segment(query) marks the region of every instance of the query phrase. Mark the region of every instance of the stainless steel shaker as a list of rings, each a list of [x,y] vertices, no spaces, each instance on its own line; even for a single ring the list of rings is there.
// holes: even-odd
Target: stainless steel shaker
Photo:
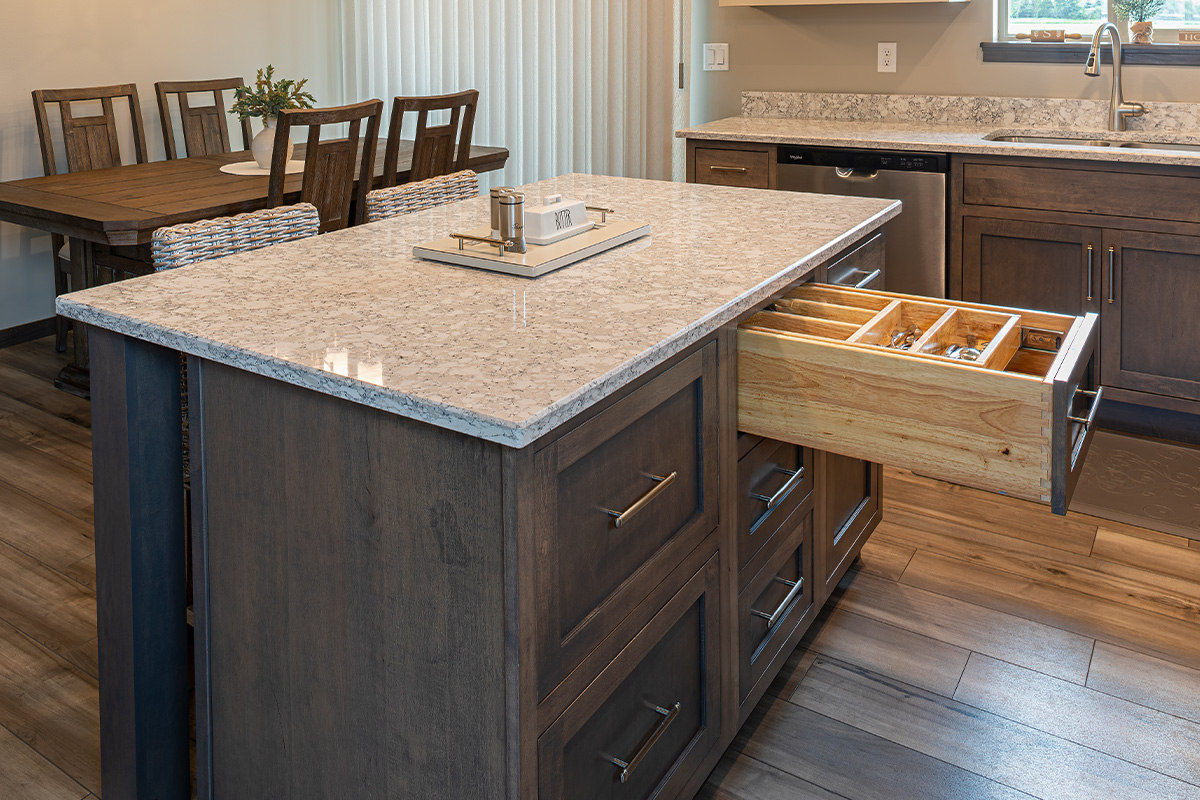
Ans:
[[[507,194],[511,194],[514,190],[513,187],[505,186],[494,187],[490,190],[491,204],[491,221],[492,237],[497,239],[500,235],[500,197]]]
[[[510,189],[507,193],[501,194],[498,199],[499,205],[499,215],[498,220],[499,238],[512,241],[511,252],[525,254],[527,249],[524,231],[524,211],[525,195]]]

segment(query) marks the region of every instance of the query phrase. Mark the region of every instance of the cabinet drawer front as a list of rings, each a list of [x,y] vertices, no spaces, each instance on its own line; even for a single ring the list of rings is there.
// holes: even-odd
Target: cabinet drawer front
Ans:
[[[846,456],[914,470],[930,476],[1051,505],[1056,513],[1065,513],[1072,487],[1067,475],[1080,464],[1076,454],[1090,437],[1093,425],[1081,423],[1096,404],[1076,378],[1095,357],[1097,315],[1078,318],[873,292],[807,285],[789,293],[797,313],[761,313],[742,324],[738,334],[738,427],[748,432]],[[994,334],[991,367],[873,344],[867,330],[887,339],[895,326],[911,325],[932,337],[944,322],[989,318],[989,314],[1010,320]],[[876,310],[873,320],[861,324],[853,313]]]
[[[769,188],[770,161],[768,152],[702,148],[696,148],[695,153],[695,178],[697,183],[716,185],[756,188]]]
[[[720,731],[719,556],[714,556],[671,600],[547,730],[538,740],[540,797],[579,800],[620,797],[632,800],[674,796],[718,743]]]
[[[740,653],[739,672],[739,701],[743,703],[759,693],[755,691],[769,666],[792,639],[797,627],[814,609],[813,552],[813,513],[805,508],[788,518],[788,531],[781,535],[781,547],[741,593],[738,600]]]
[[[858,288],[881,289],[884,284],[885,244],[883,233],[877,233],[854,250],[827,266],[825,282],[833,285]]]
[[[539,559],[536,569],[539,616],[537,620],[539,700],[545,697],[712,529],[717,523],[717,454],[716,344],[705,347],[539,453],[535,458],[539,483],[545,486],[547,502],[535,527]]]
[[[1200,179],[1191,177],[1085,170],[1074,168],[1008,165],[992,163],[966,163],[963,167],[963,200],[964,204],[1040,210],[1100,214],[1116,216],[1194,222],[1200,221]]]
[[[813,473],[810,452],[795,444],[764,439],[738,464],[739,507],[738,512],[738,560],[739,576],[749,579],[761,565],[761,558],[770,558],[770,553],[763,550],[783,526],[784,521],[810,496],[813,485]],[[754,569],[748,570],[753,561]]]
[[[881,515],[881,488],[882,470],[878,464],[838,455],[827,452],[824,465],[826,524],[815,547],[819,573],[824,585],[820,595],[822,599],[830,594],[847,570]]]

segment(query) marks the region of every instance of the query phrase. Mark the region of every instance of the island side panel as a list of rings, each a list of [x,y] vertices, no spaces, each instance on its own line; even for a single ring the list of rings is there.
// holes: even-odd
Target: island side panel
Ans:
[[[114,800],[142,798],[185,800],[190,796],[188,741],[188,682],[182,434],[179,353],[94,328],[92,384],[93,464],[100,681],[101,779],[105,797]]]
[[[504,556],[500,446],[209,362],[198,362],[202,399],[202,442],[193,443],[193,457],[202,460],[205,556],[195,564],[207,593],[206,641],[198,678],[211,692],[212,793],[219,798],[504,797],[507,789]]]

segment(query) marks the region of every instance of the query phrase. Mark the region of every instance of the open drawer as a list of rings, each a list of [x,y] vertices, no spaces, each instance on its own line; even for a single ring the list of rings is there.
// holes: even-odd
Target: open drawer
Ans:
[[[741,324],[738,333],[738,424],[741,431],[848,456],[913,470],[932,477],[1049,504],[1055,513],[1065,514],[1088,446],[1101,393],[1094,391],[1098,326],[1096,314],[1077,317],[805,283]]]

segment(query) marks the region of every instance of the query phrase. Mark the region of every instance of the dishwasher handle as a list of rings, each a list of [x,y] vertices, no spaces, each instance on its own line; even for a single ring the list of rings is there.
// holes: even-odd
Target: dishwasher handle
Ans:
[[[852,167],[835,167],[835,173],[838,178],[849,181],[860,182],[867,182],[875,180],[878,176],[878,171],[874,170],[867,172],[857,170]]]

